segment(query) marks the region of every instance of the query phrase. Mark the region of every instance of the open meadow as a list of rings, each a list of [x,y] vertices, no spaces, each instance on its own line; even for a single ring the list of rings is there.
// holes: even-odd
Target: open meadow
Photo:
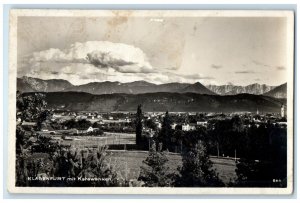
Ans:
[[[122,145],[135,144],[135,134],[131,133],[117,133],[105,132],[101,135],[89,135],[81,136],[79,135],[65,136],[61,134],[52,135],[48,133],[43,133],[44,136],[46,136],[50,137],[62,145],[70,145],[80,149],[85,148],[95,147],[105,145]]]
[[[140,172],[140,168],[143,164],[143,160],[145,160],[149,152],[145,151],[129,151],[113,150],[109,150],[110,154],[109,159],[110,162],[118,173],[118,175],[124,179],[137,179]],[[219,175],[220,179],[226,184],[232,181],[236,178],[235,168],[236,170],[236,164],[234,160],[225,158],[221,158],[211,157],[210,159],[213,163],[213,167]],[[168,160],[167,165],[171,172],[177,173],[177,168],[182,165],[182,159],[180,154],[174,153],[167,153]]]
[[[121,133],[116,133],[104,132],[104,134],[100,136],[70,136],[65,139],[62,139],[62,135],[49,135],[63,145],[69,145],[73,148],[78,149],[87,149],[96,148],[99,146],[108,145],[119,145],[121,150],[108,150],[109,154],[108,161],[113,167],[117,171],[118,177],[125,180],[137,179],[140,172],[140,168],[143,164],[143,160],[145,160],[149,152],[145,151],[130,151],[126,150],[126,145],[131,145],[131,146],[135,144],[135,134]],[[235,170],[236,168],[236,164],[234,160],[229,158],[224,158],[210,157],[210,159],[213,163],[214,168],[219,175],[220,178],[224,183],[228,183],[236,179],[236,175]],[[179,168],[182,163],[182,159],[180,154],[168,152],[167,156],[169,160],[167,164],[171,172],[177,173],[178,166]],[[32,155],[35,157],[37,155]]]
[[[107,159],[108,162],[113,168],[117,173],[119,179],[128,180],[134,180],[138,178],[140,173],[140,167],[143,166],[143,162],[148,155],[148,151],[139,151],[117,150],[107,150],[108,154]],[[235,174],[236,165],[235,161],[231,159],[226,158],[222,158],[210,157],[210,159],[213,163],[213,167],[219,175],[220,179],[226,184],[236,179],[236,172]],[[180,154],[174,153],[167,153],[168,160],[167,165],[171,173],[178,173],[177,169],[182,165],[182,159]],[[49,159],[49,155],[45,153],[33,153],[29,159],[34,160],[43,159],[45,165],[50,167],[51,163]]]

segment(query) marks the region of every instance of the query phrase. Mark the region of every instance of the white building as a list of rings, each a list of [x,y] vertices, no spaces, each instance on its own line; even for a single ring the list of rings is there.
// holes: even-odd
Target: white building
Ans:
[[[281,107],[281,116],[282,118],[285,117],[285,108],[283,104]]]
[[[208,122],[206,121],[197,121],[197,125],[200,126],[208,127],[207,126]]]
[[[99,130],[99,128],[93,128],[91,125],[86,131],[87,133],[92,132]]]
[[[157,128],[161,129],[162,125],[160,122],[155,122],[155,123],[157,126]]]
[[[183,124],[182,126],[182,130],[185,131],[195,130],[196,129],[194,125],[187,124]]]

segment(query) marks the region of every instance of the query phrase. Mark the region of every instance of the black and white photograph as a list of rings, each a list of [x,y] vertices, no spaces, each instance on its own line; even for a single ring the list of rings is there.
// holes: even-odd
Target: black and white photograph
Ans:
[[[294,67],[294,16],[292,11],[271,11],[145,10],[21,10],[15,9],[10,14],[9,103],[9,191],[15,193],[135,194],[290,194],[293,189],[293,135]]]

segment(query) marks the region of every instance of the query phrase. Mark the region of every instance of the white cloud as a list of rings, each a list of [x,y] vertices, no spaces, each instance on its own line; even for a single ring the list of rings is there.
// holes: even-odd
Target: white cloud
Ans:
[[[37,63],[41,62],[72,63],[89,63],[99,68],[104,68],[109,67],[113,68],[117,71],[122,72],[152,72],[154,71],[146,56],[142,50],[138,48],[133,46],[120,43],[114,43],[106,41],[90,41],[83,43],[78,42],[73,44],[68,48],[63,50],[53,48],[46,50],[38,52],[34,52],[29,58],[29,63],[34,66]]]
[[[83,43],[74,43],[68,48],[63,50],[51,48],[51,49],[35,52],[31,55],[24,57],[20,63],[18,69],[18,77],[26,76],[35,77],[43,79],[65,79],[76,85],[92,82],[110,81],[129,82],[143,80],[157,84],[174,82],[189,83],[210,81],[212,78],[204,76],[200,74],[189,74],[179,75],[167,69],[157,69],[153,68],[142,50],[136,47],[129,45],[104,41],[91,41]]]

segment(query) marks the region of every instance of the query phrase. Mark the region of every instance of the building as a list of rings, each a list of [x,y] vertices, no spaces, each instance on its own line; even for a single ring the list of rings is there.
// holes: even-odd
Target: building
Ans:
[[[195,125],[185,124],[182,125],[182,130],[185,131],[195,130],[196,129]]]
[[[197,121],[197,125],[200,126],[207,127],[208,122],[206,121]]]
[[[171,126],[171,127],[174,131],[177,125],[176,123],[173,123]]]
[[[98,131],[100,129],[98,128],[93,128],[91,125],[86,131],[87,133],[92,132]]]
[[[36,126],[37,128],[37,124],[34,122],[29,122],[23,121],[25,122],[22,122],[21,126],[26,130],[31,130],[35,128]]]
[[[283,104],[281,107],[281,116],[282,118],[285,117],[285,108]]]
[[[162,125],[160,122],[156,121],[155,123],[158,129],[161,129]]]

